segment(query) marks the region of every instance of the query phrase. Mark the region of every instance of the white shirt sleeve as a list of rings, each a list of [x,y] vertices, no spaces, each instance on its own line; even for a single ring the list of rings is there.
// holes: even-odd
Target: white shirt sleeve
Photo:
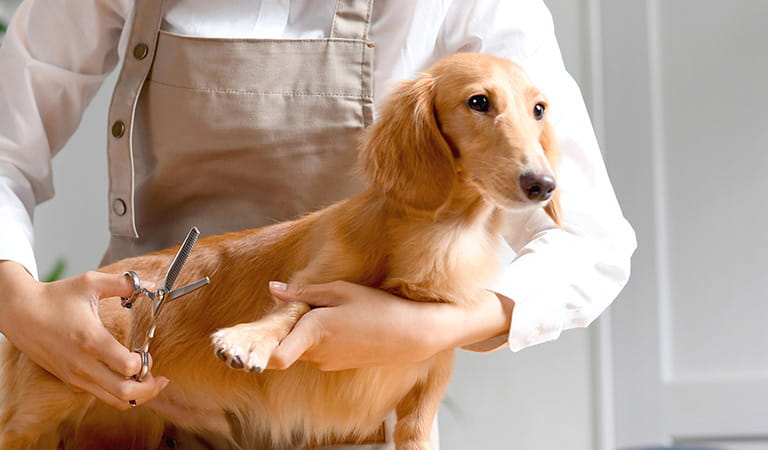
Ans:
[[[118,60],[117,46],[131,0],[92,1],[84,0],[59,1],[55,0],[26,0],[17,11],[0,46],[0,169],[0,260],[13,260],[22,264],[34,277],[38,274],[33,250],[32,221],[34,207],[53,196],[51,158],[66,142],[77,127],[84,111],[106,76],[115,66]]]
[[[551,15],[541,0],[510,1],[502,0],[475,0],[454,3],[454,10],[447,15],[442,40],[442,52],[470,51],[494,54],[515,61],[524,67],[549,102],[548,119],[553,126],[562,156],[557,175],[563,212],[563,228],[558,228],[542,210],[513,217],[514,236],[509,242],[511,250],[502,274],[491,289],[515,302],[507,343],[513,351],[557,338],[564,329],[587,326],[613,301],[628,280],[630,269],[630,258],[636,246],[634,231],[622,215],[607,173],[579,88],[564,67],[555,35]],[[504,344],[505,336],[467,347],[471,350],[486,351]]]

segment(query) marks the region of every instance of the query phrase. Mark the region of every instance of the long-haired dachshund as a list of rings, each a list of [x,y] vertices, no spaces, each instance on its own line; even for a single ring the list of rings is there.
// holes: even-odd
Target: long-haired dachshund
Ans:
[[[498,57],[463,53],[443,59],[417,79],[401,83],[385,103],[379,120],[369,129],[361,149],[361,166],[370,183],[362,193],[291,222],[200,239],[178,284],[210,275],[213,284],[165,307],[157,322],[157,334],[152,344],[153,372],[174,380],[155,400],[141,407],[124,411],[113,410],[86,393],[76,393],[23,355],[8,342],[3,342],[0,430],[0,449],[38,448],[47,442],[67,448],[157,448],[167,426],[226,437],[232,444],[246,448],[290,448],[334,442],[342,438],[360,442],[377,431],[388,414],[395,410],[398,418],[394,436],[398,449],[428,449],[431,425],[450,375],[454,351],[445,351],[417,364],[324,372],[302,361],[285,370],[262,371],[271,353],[309,307],[301,303],[285,303],[272,297],[267,289],[270,279],[306,284],[341,280],[376,287],[414,301],[468,303],[480,297],[498,271],[498,251],[503,212],[543,208],[559,224],[559,209],[553,168],[558,155],[546,116],[547,101],[519,66]],[[140,346],[151,314],[149,302],[138,302],[131,311],[122,309],[117,298],[101,301],[100,316],[112,333],[128,348]],[[161,277],[175,254],[175,248],[123,260],[99,270],[112,273],[134,270],[143,280]]]

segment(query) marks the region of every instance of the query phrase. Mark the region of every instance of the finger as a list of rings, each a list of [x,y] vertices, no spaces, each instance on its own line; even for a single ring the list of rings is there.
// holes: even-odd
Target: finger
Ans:
[[[120,410],[124,410],[147,402],[155,398],[167,385],[169,381],[166,377],[153,377],[149,374],[141,383],[118,375],[99,363],[95,364],[88,372],[88,378],[82,377],[72,384],[76,387],[89,392],[108,405]]]
[[[132,408],[130,401],[123,401],[108,392],[100,386],[92,382],[79,381],[69,385],[70,389],[76,392],[88,392],[104,403],[113,408],[123,411]]]
[[[86,284],[87,288],[95,292],[99,298],[120,297],[128,297],[133,294],[134,288],[132,280],[123,274],[117,274],[105,273],[94,271],[90,271],[81,275],[82,281]],[[141,286],[151,290],[154,286],[154,283],[141,281]]]
[[[273,352],[267,365],[267,369],[286,369],[292,365],[306,353],[318,344],[322,338],[322,330],[318,322],[305,314],[299,321],[293,329],[281,342]]]
[[[345,285],[350,285],[352,284],[339,281],[329,283],[317,284],[311,284],[285,283],[277,281],[270,281],[269,286],[270,292],[279,299],[286,301],[300,301],[308,304],[312,306],[336,306],[343,301]]]
[[[135,352],[130,351],[117,341],[106,329],[102,328],[97,337],[99,345],[92,347],[95,357],[114,372],[123,377],[129,377],[138,374],[141,370],[141,355]]]
[[[106,404],[118,410],[126,410],[146,403],[157,397],[160,393],[168,384],[169,380],[164,377],[151,377],[149,374],[141,383],[131,379],[127,379],[115,380],[114,383],[109,383],[109,388],[107,389],[95,383],[86,383],[83,388],[91,393]]]
[[[110,274],[93,271],[89,271],[79,276],[79,280],[89,291],[93,292],[100,298],[114,297],[118,296],[125,297],[129,297],[133,292],[133,284],[129,278],[121,274]]]

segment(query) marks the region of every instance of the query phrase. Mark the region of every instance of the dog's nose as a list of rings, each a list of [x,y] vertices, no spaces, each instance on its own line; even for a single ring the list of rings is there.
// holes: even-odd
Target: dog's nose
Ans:
[[[556,183],[553,177],[549,175],[530,173],[525,173],[520,176],[520,184],[521,188],[528,198],[533,201],[545,201],[549,199],[556,187]]]

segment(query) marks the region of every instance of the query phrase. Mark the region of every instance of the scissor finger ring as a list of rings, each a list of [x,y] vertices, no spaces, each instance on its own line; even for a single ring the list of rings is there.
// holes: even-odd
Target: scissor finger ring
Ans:
[[[133,292],[129,298],[121,297],[121,305],[129,310],[137,297],[141,292],[140,280],[138,276],[135,272],[131,271],[126,271],[123,275],[129,278],[133,286]]]
[[[135,349],[134,352],[138,353],[141,357],[142,366],[139,373],[132,376],[132,379],[139,382],[143,380],[149,372],[149,366],[150,364],[148,351],[146,351],[139,349]]]

